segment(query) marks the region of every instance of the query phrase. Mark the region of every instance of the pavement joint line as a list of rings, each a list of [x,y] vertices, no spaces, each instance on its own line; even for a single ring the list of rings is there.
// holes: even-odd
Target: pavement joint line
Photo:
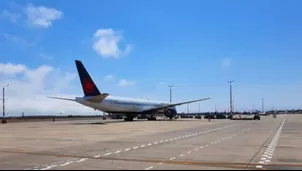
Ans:
[[[231,127],[235,126],[234,125],[231,125],[223,127],[220,128],[212,129],[202,132],[200,132],[200,134],[207,133],[223,129]],[[53,167],[57,167],[57,165],[54,165],[54,163],[50,164],[46,164],[41,167],[49,168],[48,167],[52,168]],[[182,137],[185,138],[195,135],[191,133],[192,134],[188,134],[184,136]],[[103,156],[107,156],[112,154],[112,152],[109,152],[105,154]],[[69,161],[69,160],[65,161],[60,161],[55,163],[63,163]],[[92,157],[95,157],[93,158],[101,157],[102,155],[96,155]],[[171,140],[172,142],[173,138],[172,138],[168,139],[166,139],[165,142],[169,142],[167,141]],[[122,152],[122,150],[119,150],[114,153],[116,154]],[[84,161],[88,159],[89,158],[83,158],[79,160],[77,161],[80,161],[84,159]],[[130,149],[131,148],[128,148],[123,151],[129,151]],[[140,148],[136,146],[131,149],[134,149]],[[146,145],[150,146],[153,145],[151,144],[153,143],[150,143]],[[36,166],[33,168],[38,168],[42,166]],[[157,142],[154,142],[154,144],[158,144],[158,140]],[[32,170],[33,167],[29,169],[30,170]],[[174,138],[175,140],[178,138]],[[194,134],[197,135],[197,133]],[[163,139],[162,142],[164,142]],[[26,170],[28,169],[23,169]],[[113,149],[112,151],[114,151]],[[46,170],[48,170],[47,168]]]

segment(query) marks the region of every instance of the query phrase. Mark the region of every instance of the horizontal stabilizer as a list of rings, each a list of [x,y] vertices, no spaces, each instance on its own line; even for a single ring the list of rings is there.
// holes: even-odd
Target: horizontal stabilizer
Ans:
[[[75,99],[64,98],[56,97],[47,97],[50,98],[62,100],[75,101]]]
[[[102,101],[108,96],[110,95],[107,93],[102,93],[101,95],[90,97],[86,97],[86,100],[91,102],[95,102],[98,103]]]

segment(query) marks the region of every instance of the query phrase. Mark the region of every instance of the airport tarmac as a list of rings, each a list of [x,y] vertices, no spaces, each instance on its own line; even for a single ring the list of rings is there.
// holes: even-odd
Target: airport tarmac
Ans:
[[[278,115],[277,119],[270,116],[262,116],[260,120],[213,120],[209,122],[205,119],[182,119],[174,121],[146,121],[106,123],[102,120],[89,122],[44,122],[16,123],[0,125],[0,163],[1,169],[43,170],[59,170],[82,169],[89,170],[93,169],[126,170],[130,169],[141,170],[150,170],[191,169],[195,170],[208,169],[281,169],[302,169],[302,115]]]

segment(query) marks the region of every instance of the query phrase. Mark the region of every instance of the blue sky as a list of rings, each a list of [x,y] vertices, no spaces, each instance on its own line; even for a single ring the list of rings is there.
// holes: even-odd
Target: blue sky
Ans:
[[[228,80],[234,80],[234,94],[235,108],[239,110],[251,110],[254,103],[256,109],[261,109],[261,98],[265,98],[265,108],[301,108],[302,94],[300,88],[302,84],[300,77],[301,72],[302,36],[301,10],[302,2],[297,0],[287,1],[241,1],[237,0],[223,1],[207,1],[189,0],[185,1],[169,0],[161,1],[157,0],[147,1],[130,0],[128,1],[106,0],[74,1],[60,1],[56,0],[38,1],[10,1],[2,0],[0,4],[0,42],[1,54],[0,83],[5,84],[9,82],[17,83],[8,87],[8,105],[16,104],[21,85],[26,83],[21,93],[27,92],[25,99],[29,105],[11,111],[12,113],[25,110],[45,113],[60,104],[47,100],[44,108],[33,109],[38,97],[42,99],[46,94],[67,95],[82,95],[74,63],[75,58],[82,60],[102,92],[107,92],[113,95],[140,97],[169,101],[169,93],[168,84],[173,84],[173,102],[205,97],[212,97],[210,101],[200,103],[202,111],[213,110],[215,105],[221,110],[228,110]],[[190,111],[197,111],[199,104],[191,104]],[[186,110],[186,106],[178,107],[180,112]],[[3,71],[5,67],[11,69],[10,76],[7,70]],[[73,108],[63,109],[71,113]],[[49,107],[45,107],[51,103],[55,103]]]

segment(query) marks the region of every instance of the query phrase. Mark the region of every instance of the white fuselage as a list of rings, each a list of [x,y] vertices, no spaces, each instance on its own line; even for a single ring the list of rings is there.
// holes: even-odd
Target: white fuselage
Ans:
[[[81,104],[103,112],[112,113],[110,112],[123,113],[129,113],[133,112],[134,113],[138,113],[152,108],[170,104],[171,103],[166,102],[150,100],[120,97],[109,96],[99,103],[91,102],[85,99],[85,97],[76,97],[75,101]],[[176,107],[172,107],[172,108],[176,110]]]

